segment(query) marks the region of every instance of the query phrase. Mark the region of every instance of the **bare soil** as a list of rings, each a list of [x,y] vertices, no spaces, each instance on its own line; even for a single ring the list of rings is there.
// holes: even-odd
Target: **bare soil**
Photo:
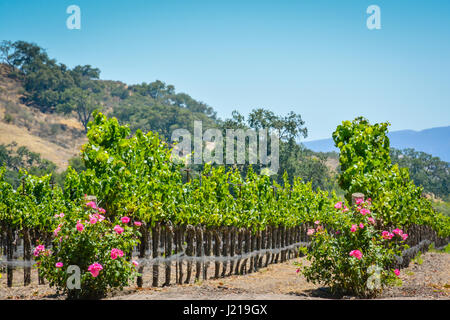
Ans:
[[[129,299],[138,300],[242,300],[264,299],[279,300],[330,299],[337,298],[331,296],[328,289],[308,282],[303,276],[296,273],[297,267],[294,262],[307,263],[304,257],[283,263],[270,265],[266,268],[262,268],[257,272],[239,276],[233,276],[186,284],[155,288],[151,288],[151,269],[147,270],[144,277],[144,288],[138,288],[134,285],[126,288],[122,291],[111,293],[106,299],[125,300]],[[443,299],[450,300],[450,254],[433,252],[429,252],[422,255],[422,261],[412,262],[408,268],[401,270],[402,286],[387,288],[378,299],[428,299]],[[16,270],[14,283],[12,288],[6,288],[6,276],[3,272],[0,282],[0,299],[66,299],[57,293],[46,285],[37,285],[37,275],[34,269],[32,285],[26,287],[22,286],[23,276],[20,270]],[[354,297],[338,297],[342,299],[354,299]]]

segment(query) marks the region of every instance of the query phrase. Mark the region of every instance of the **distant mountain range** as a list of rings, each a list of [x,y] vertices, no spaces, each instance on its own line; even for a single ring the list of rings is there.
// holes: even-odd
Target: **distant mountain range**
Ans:
[[[417,151],[421,151],[438,157],[442,160],[450,162],[450,126],[445,127],[439,127],[427,129],[420,131],[408,130],[394,131],[387,134],[390,140],[391,147],[398,149],[412,148]],[[334,145],[333,139],[328,139],[316,140],[302,143],[309,149],[319,152],[339,151]]]

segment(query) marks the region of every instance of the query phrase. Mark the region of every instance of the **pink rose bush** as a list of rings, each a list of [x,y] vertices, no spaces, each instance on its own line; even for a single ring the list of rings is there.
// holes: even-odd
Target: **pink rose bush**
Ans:
[[[59,292],[68,294],[68,298],[98,298],[104,296],[110,288],[116,288],[121,289],[137,276],[137,261],[131,261],[129,254],[138,243],[138,237],[140,236],[138,223],[130,224],[130,217],[124,217],[111,221],[105,217],[106,212],[103,208],[98,208],[95,202],[89,202],[81,208],[74,208],[72,212],[62,215],[58,215],[58,226],[54,231],[55,238],[52,244],[52,251],[46,250],[43,244],[38,244],[34,249],[33,253],[40,273],[48,282],[50,286],[55,286]],[[80,280],[81,284],[81,289],[69,289],[66,282],[71,275],[67,271],[70,266],[76,266],[80,268],[81,276]]]
[[[375,229],[378,222],[376,213],[371,210],[371,202],[358,199],[353,207],[345,206],[344,202],[337,202],[327,214],[325,218],[321,218],[322,223],[314,229],[308,229],[307,235],[311,236],[311,242],[308,252],[307,258],[311,263],[307,266],[302,267],[302,272],[308,281],[315,283],[328,285],[335,293],[356,295],[362,297],[372,297],[381,293],[384,286],[398,283],[398,278],[392,267],[396,255],[399,255],[407,236],[401,229],[397,228],[391,231]],[[371,285],[371,278],[374,274],[374,270],[381,270],[379,287]]]

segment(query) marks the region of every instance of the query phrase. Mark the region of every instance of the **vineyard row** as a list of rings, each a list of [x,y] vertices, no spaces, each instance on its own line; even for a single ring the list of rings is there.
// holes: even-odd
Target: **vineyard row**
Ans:
[[[308,247],[309,237],[306,231],[314,225],[306,224],[292,228],[280,227],[268,227],[261,231],[253,232],[248,229],[232,227],[225,227],[207,228],[203,226],[175,226],[157,223],[153,228],[143,228],[143,233],[139,247],[135,249],[133,256],[139,261],[139,272],[143,275],[137,278],[137,283],[139,287],[143,286],[147,273],[151,271],[151,285],[157,287],[209,279],[251,273],[271,264],[284,262],[302,255],[298,247]],[[8,287],[13,285],[14,270],[19,266],[23,266],[24,274],[24,285],[31,284],[31,271],[33,263],[31,251],[37,240],[43,238],[31,232],[20,233],[8,228],[3,228],[0,236],[3,263],[2,268],[6,270]],[[425,251],[432,242],[437,247],[445,245],[449,242],[449,238],[441,238],[430,226],[412,225],[405,231],[410,235],[406,242],[411,248],[404,251],[403,256],[397,262],[397,267],[407,267],[410,261],[414,257],[418,250]],[[52,237],[48,234],[45,241],[50,248]],[[40,284],[44,283],[44,279],[38,278]]]

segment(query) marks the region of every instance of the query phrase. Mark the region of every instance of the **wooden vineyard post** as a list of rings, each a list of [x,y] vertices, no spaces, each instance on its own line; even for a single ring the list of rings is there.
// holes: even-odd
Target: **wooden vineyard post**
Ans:
[[[295,226],[294,231],[294,242],[297,243],[301,241],[300,238],[300,228],[299,226]],[[298,258],[299,256],[299,251],[297,246],[294,251],[294,258]]]
[[[280,237],[280,229],[277,225],[277,227],[274,227],[273,244],[273,249],[276,250],[278,249]],[[280,252],[275,253],[274,251],[273,256],[273,258],[271,262],[272,263],[278,263],[279,253]]]
[[[271,229],[271,246],[272,252],[271,252],[269,264],[273,264],[274,263],[276,254],[275,253],[276,246],[277,232],[277,228],[276,226],[272,226]]]
[[[141,259],[145,258],[145,254],[147,247],[147,240],[148,228],[146,224],[142,224],[141,227],[141,242],[139,246],[139,258]],[[138,269],[138,271],[141,275],[137,277],[137,285],[140,289],[143,285],[143,281],[142,274],[144,270],[144,265],[145,264],[141,263]]]
[[[290,237],[289,239],[290,245],[293,246],[292,248],[289,253],[289,259],[294,258],[295,258],[295,252],[297,251],[297,247],[295,246],[292,245],[294,245],[296,241],[295,240],[295,227],[293,227],[289,229],[289,233]]]
[[[166,230],[166,241],[165,256],[166,260],[165,265],[165,282],[162,286],[168,286],[170,285],[171,277],[171,269],[172,261],[169,259],[172,254],[173,234],[173,227],[171,223],[170,222],[165,226]]]
[[[287,244],[289,247],[293,244],[292,237],[292,227],[289,227],[287,230]],[[287,258],[288,260],[291,259],[292,252],[292,248],[288,248],[290,249],[287,249]]]
[[[262,250],[266,249],[266,229],[265,229],[261,231],[260,246],[260,250]],[[258,264],[258,268],[262,268],[263,266],[263,260],[264,256],[262,253],[259,258]]]
[[[153,272],[153,277],[152,284],[153,288],[158,286],[159,274],[159,263],[156,258],[159,258],[159,240],[160,228],[160,224],[158,221],[152,229],[152,258],[154,259],[153,268],[152,266]]]
[[[204,244],[204,253],[206,257],[207,258],[211,256],[212,244],[212,233],[210,229],[205,228],[204,234],[206,238]],[[206,280],[207,280],[207,271],[210,264],[210,262],[208,261],[206,261],[204,266],[203,275],[203,279]]]
[[[183,170],[186,172],[186,178],[188,184],[190,181],[190,172],[193,170],[189,168],[187,168]]]
[[[200,260],[202,256],[203,240],[203,233],[202,226],[198,225],[196,228],[195,232],[196,236],[196,256],[198,260],[197,259],[196,266],[196,273],[195,278],[197,282],[200,279],[202,264]]]
[[[355,205],[357,200],[360,199],[363,201],[364,201],[365,195],[362,193],[353,193],[352,196],[352,205]]]
[[[4,236],[3,227],[0,223],[0,256],[1,256],[5,255],[6,251],[6,242]],[[2,266],[0,266],[0,273],[3,273],[4,271],[4,267]]]
[[[285,232],[286,236],[285,239],[285,246],[290,246],[291,244],[291,229],[292,228],[288,227]],[[285,255],[285,259],[286,261],[290,259],[291,251],[291,249],[287,247]]]
[[[184,227],[182,226],[180,226],[176,229],[178,229],[176,233],[177,241],[176,239],[177,247],[177,252],[178,254],[182,253],[183,249],[182,244],[184,240]],[[183,263],[182,259],[179,259],[177,263],[178,275],[178,284],[182,284],[183,276],[183,269],[182,267]]]
[[[188,225],[186,229],[186,238],[187,246],[186,250],[187,262],[187,273],[186,277],[185,284],[189,284],[192,272],[192,267],[193,261],[192,263],[192,258],[194,255],[194,246],[195,230],[193,226],[192,225]]]
[[[13,272],[14,268],[12,264],[13,262],[13,230],[8,225],[7,230],[6,248],[7,260],[8,264],[7,265],[7,285],[8,287],[12,287],[13,279]]]
[[[231,259],[230,264],[230,270],[228,274],[230,277],[232,274],[234,269],[234,265],[235,261],[234,260],[236,245],[236,226],[235,228],[234,226],[230,228],[230,255]]]
[[[223,230],[222,235],[223,235],[222,254],[222,255],[225,259],[223,262],[223,267],[221,275],[221,277],[225,277],[226,275],[227,268],[228,264],[228,262],[226,259],[227,255],[228,257],[229,241],[230,241],[229,234],[229,230],[226,226],[222,228]]]
[[[258,252],[255,254],[254,263],[254,271],[257,272],[260,266],[260,256],[259,252],[261,249],[261,232],[259,229],[256,234],[255,249]]]
[[[286,230],[284,226],[281,226],[280,241],[280,248],[282,248],[282,249],[280,253],[280,262],[282,262],[286,261],[285,256],[286,258],[286,251],[287,250],[283,249],[285,246],[286,234]]]
[[[220,252],[221,244],[220,233],[217,227],[214,230],[214,242],[215,240],[214,247],[214,253],[215,257],[218,258],[220,257]],[[214,278],[219,278],[220,272],[220,262],[218,259],[216,259],[215,264],[215,271]]]
[[[247,256],[243,259],[240,271],[240,274],[243,274],[247,272],[247,263],[248,259],[247,255],[249,254],[251,243],[251,233],[249,230],[245,229],[244,231],[245,239],[244,254]]]
[[[24,286],[27,286],[31,284],[31,248],[30,231],[27,227],[23,232],[23,244],[24,266]]]
[[[269,250],[272,248],[272,238],[273,228],[270,226],[269,225],[266,229],[266,238],[267,236],[266,243],[266,249],[270,249]],[[268,251],[266,254],[266,258],[265,265],[263,266],[267,267],[270,261],[271,255],[270,251]]]
[[[247,272],[252,273],[254,270],[255,255],[252,253],[255,251],[256,243],[256,234],[251,231],[250,232],[250,254],[251,252],[250,259],[249,271]]]
[[[237,241],[236,254],[240,256],[241,254],[242,256],[243,248],[243,229],[241,228],[237,230]],[[236,260],[236,264],[234,274],[237,275],[240,273],[240,268],[241,258],[238,258],[237,262]]]

